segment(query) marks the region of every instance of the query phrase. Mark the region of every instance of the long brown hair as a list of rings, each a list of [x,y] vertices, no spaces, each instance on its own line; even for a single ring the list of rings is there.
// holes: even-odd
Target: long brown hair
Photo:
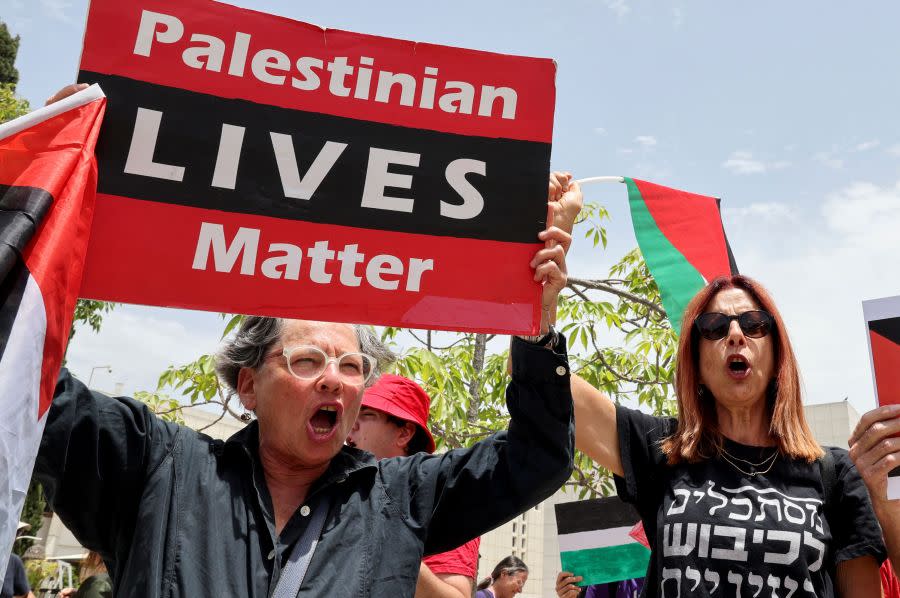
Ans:
[[[677,430],[661,443],[670,465],[686,462],[692,463],[714,457],[721,449],[723,440],[718,424],[714,398],[700,383],[698,353],[700,336],[695,329],[694,322],[719,292],[733,288],[742,289],[752,297],[759,306],[773,316],[775,325],[771,332],[774,351],[775,377],[767,390],[767,406],[770,418],[769,431],[777,442],[779,451],[785,457],[813,462],[824,454],[811,432],[805,419],[801,398],[801,385],[796,359],[781,316],[767,290],[754,280],[741,275],[714,279],[692,299],[685,310],[677,357],[675,384],[679,412]]]

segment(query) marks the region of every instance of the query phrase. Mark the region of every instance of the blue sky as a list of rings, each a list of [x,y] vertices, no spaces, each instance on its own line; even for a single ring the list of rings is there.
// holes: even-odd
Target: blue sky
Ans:
[[[837,401],[848,395],[859,412],[874,406],[860,300],[900,293],[900,100],[900,85],[892,68],[900,51],[900,5],[892,3],[834,4],[808,1],[743,3],[602,1],[516,2],[286,2],[274,0],[244,0],[236,4],[326,26],[401,38],[508,53],[555,58],[559,67],[552,167],[571,170],[576,176],[627,175],[723,198],[725,223],[740,269],[770,287],[783,312],[800,359],[809,402]],[[70,351],[71,367],[86,378],[92,366],[111,364],[115,373],[97,372],[97,384],[109,387],[121,380],[128,392],[153,386],[156,374],[170,363],[186,360],[217,345],[221,323],[215,315],[130,307],[114,312],[100,337],[82,332]],[[22,39],[17,65],[21,74],[18,92],[37,106],[52,92],[75,78],[87,5],[83,0],[3,0],[3,18]],[[610,251],[605,254],[577,245],[570,259],[572,274],[601,278],[609,264],[634,245],[623,185],[599,185],[586,189],[588,200],[603,202],[611,210]]]

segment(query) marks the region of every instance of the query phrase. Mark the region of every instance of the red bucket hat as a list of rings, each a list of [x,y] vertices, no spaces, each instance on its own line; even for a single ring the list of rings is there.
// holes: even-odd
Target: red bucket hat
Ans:
[[[428,452],[432,453],[435,449],[435,443],[427,424],[430,406],[430,398],[417,383],[407,378],[392,374],[383,374],[374,385],[366,389],[362,401],[363,406],[379,410],[414,424],[424,431],[428,441]]]

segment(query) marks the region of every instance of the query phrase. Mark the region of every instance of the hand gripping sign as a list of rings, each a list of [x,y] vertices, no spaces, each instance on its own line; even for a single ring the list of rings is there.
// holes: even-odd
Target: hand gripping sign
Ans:
[[[870,300],[862,303],[870,352],[871,364],[877,402],[881,406],[892,404],[900,404],[900,295]],[[887,494],[889,499],[895,500],[900,499],[900,466],[889,472]]]
[[[426,328],[511,333],[535,332],[540,319],[539,290],[528,264],[538,246],[536,234],[544,227],[554,98],[555,65],[551,60],[508,56],[332,30],[211,1],[91,0],[79,80],[100,83],[108,97],[107,113],[97,151],[100,171],[96,213],[81,295],[96,299],[211,310]]]

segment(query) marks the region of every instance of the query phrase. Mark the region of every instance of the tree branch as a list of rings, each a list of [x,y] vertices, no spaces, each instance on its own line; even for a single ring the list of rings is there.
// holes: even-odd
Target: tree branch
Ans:
[[[571,289],[576,290],[572,285],[577,285],[585,288],[607,292],[613,294],[630,301],[644,306],[662,316],[666,318],[666,313],[664,309],[658,305],[644,298],[629,292],[617,288],[609,284],[604,281],[569,277],[567,285]]]
[[[467,415],[467,420],[472,423],[477,420],[481,401],[481,391],[480,387],[481,377],[484,367],[485,355],[487,340],[487,335],[482,333],[475,334],[475,342],[472,361],[472,366],[474,373],[473,379],[469,381],[469,391],[471,398]]]

